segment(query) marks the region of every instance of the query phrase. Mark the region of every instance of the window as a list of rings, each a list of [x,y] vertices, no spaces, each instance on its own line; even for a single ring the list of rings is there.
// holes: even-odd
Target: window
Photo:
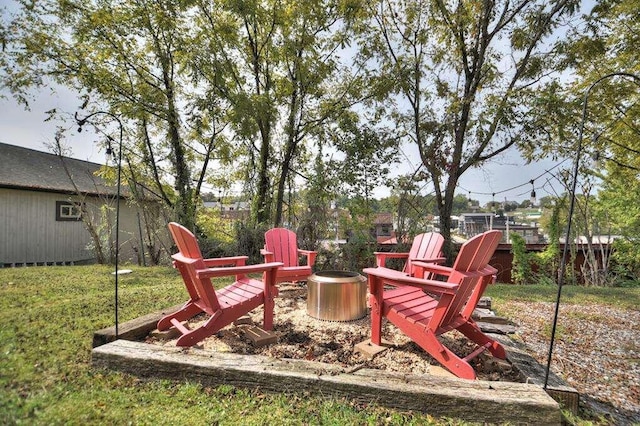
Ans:
[[[82,205],[78,203],[74,203],[66,201],[56,201],[56,221],[80,221],[81,217]]]

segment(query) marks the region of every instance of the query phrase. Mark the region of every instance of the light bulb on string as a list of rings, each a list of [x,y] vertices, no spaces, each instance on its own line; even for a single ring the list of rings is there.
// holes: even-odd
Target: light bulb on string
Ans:
[[[530,201],[532,206],[535,206],[537,202],[535,188],[534,184],[534,180],[531,180],[530,182],[532,186],[532,190],[530,196]]]

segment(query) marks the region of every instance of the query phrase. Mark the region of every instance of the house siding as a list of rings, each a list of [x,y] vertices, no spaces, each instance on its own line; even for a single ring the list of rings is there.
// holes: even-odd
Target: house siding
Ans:
[[[92,248],[92,240],[90,235],[82,221],[56,221],[56,201],[82,201],[95,219],[100,215],[100,207],[106,201],[99,197],[87,196],[81,200],[79,197],[56,193],[0,188],[0,267],[39,264],[51,264],[94,263],[96,258]],[[123,199],[120,209],[120,251],[119,258],[121,262],[137,262],[136,250],[141,246],[139,239],[140,229],[136,210],[127,205]],[[109,223],[115,225],[115,207],[110,213]]]
[[[81,221],[56,221],[56,201],[67,201],[70,197],[60,194],[4,189],[0,189],[0,264],[9,264],[73,262],[89,261],[94,258],[93,253],[87,247],[87,242],[88,233]]]
[[[74,209],[60,207],[55,204],[72,201],[83,203],[90,219],[97,229],[97,233],[105,240],[101,242],[106,257],[112,244],[106,238],[115,238],[111,231],[115,229],[116,201],[120,194],[119,253],[118,261],[122,264],[127,262],[143,264],[169,261],[167,250],[170,246],[170,238],[166,225],[171,212],[165,209],[157,197],[142,187],[136,187],[138,196],[134,197],[128,185],[122,185],[119,192],[113,183],[105,182],[100,173],[106,167],[98,164],[8,144],[0,143],[0,240],[0,267],[47,264],[91,263],[97,261],[93,246],[93,240],[83,221],[73,220]],[[153,250],[153,255],[149,256],[149,250]]]

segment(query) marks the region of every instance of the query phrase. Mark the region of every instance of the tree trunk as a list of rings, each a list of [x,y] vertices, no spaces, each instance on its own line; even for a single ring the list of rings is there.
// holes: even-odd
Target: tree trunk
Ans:
[[[451,228],[452,220],[451,216],[453,205],[454,192],[448,188],[452,185],[448,185],[443,198],[438,203],[440,219],[439,221],[440,225],[440,232],[444,239],[443,253],[447,259],[447,263],[451,265],[455,259],[455,247],[451,238]]]
[[[287,139],[284,156],[281,167],[279,179],[277,185],[277,189],[276,210],[274,220],[274,226],[279,226],[282,222],[285,184],[290,172],[290,166],[297,147],[298,134],[295,122],[296,115],[298,111],[298,91],[295,87],[292,93],[287,128],[288,126]]]
[[[261,140],[258,176],[258,191],[256,203],[256,220],[258,224],[268,223],[270,218],[270,206],[269,181],[268,173],[270,144],[270,133],[268,124],[260,123]]]
[[[178,199],[175,205],[175,210],[176,220],[188,229],[195,231],[195,213],[194,196],[190,181],[190,172],[189,165],[185,157],[185,150],[179,132],[179,120],[175,105],[174,92],[170,81],[164,71],[167,101],[167,121],[169,128],[169,138],[174,156],[175,180],[175,188],[178,193]]]

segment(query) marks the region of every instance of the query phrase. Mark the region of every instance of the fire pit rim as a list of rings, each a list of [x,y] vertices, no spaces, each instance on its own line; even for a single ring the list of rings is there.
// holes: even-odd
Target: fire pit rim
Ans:
[[[344,282],[353,282],[354,278],[359,279],[362,275],[357,272],[353,271],[341,270],[326,270],[313,273],[310,277],[311,280],[314,277],[320,277],[322,282],[337,282],[335,283]]]

